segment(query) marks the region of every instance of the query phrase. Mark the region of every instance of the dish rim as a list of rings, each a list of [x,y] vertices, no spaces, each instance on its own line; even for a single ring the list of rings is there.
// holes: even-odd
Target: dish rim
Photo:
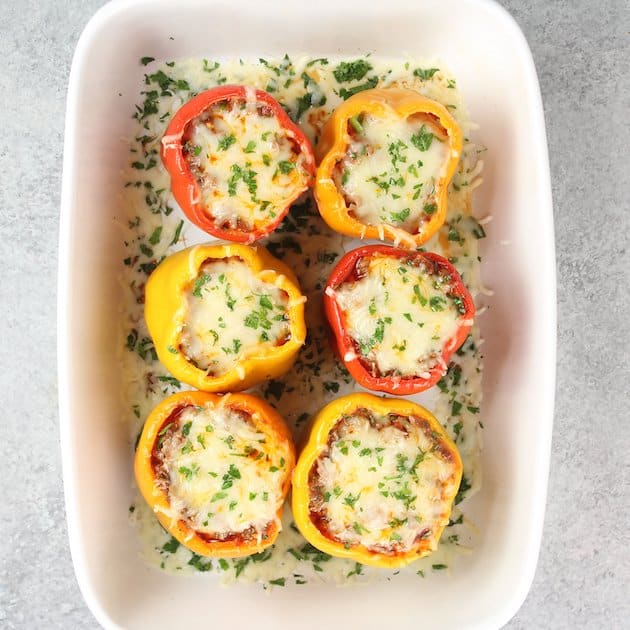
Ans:
[[[95,13],[84,28],[75,49],[69,79],[66,105],[62,183],[60,211],[57,301],[57,353],[59,418],[66,517],[71,555],[80,590],[88,607],[102,627],[118,628],[105,610],[90,579],[86,559],[82,552],[84,540],[78,521],[78,490],[76,482],[75,437],[72,430],[74,422],[70,414],[71,402],[75,387],[71,381],[70,355],[67,351],[69,336],[67,321],[73,306],[70,293],[71,244],[74,228],[72,220],[73,208],[73,192],[76,174],[71,165],[76,154],[78,130],[74,124],[80,100],[81,86],[80,80],[85,64],[85,55],[95,35],[108,26],[109,21],[131,7],[153,4],[152,0],[111,0]],[[532,551],[527,557],[527,565],[521,567],[520,577],[515,579],[512,597],[498,605],[487,617],[470,627],[501,627],[514,616],[526,598],[532,584],[540,551],[547,495],[553,421],[554,417],[557,337],[556,330],[557,313],[554,226],[549,164],[542,98],[532,55],[522,31],[512,16],[494,0],[465,0],[465,3],[495,13],[516,40],[516,44],[526,56],[524,63],[531,94],[536,100],[536,107],[532,114],[537,128],[531,131],[537,138],[537,144],[542,150],[538,167],[541,197],[548,200],[549,227],[546,256],[554,265],[553,278],[548,278],[551,300],[546,342],[551,342],[545,364],[549,385],[539,405],[548,419],[539,435],[544,453],[543,465],[532,477],[532,485],[538,488],[533,494],[540,498],[534,505],[531,519]]]

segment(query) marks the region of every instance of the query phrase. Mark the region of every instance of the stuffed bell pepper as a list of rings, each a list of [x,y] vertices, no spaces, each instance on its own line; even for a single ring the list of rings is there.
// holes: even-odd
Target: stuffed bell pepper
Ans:
[[[161,402],[148,417],[138,444],[135,460],[135,475],[140,491],[164,528],[181,543],[197,554],[214,557],[239,557],[256,553],[273,544],[281,528],[281,515],[295,460],[294,448],[288,428],[275,410],[262,400],[246,394],[228,394],[221,397],[210,393],[189,391],[175,394]]]
[[[354,394],[334,401],[322,409],[314,420],[309,439],[299,458],[293,475],[292,506],[296,525],[307,540],[318,549],[334,556],[349,558],[364,564],[386,568],[401,567],[428,554],[436,548],[443,529],[448,523],[451,510],[462,477],[462,463],[457,449],[440,424],[425,408],[406,400],[382,398],[367,394]]]
[[[174,115],[162,140],[162,160],[171,177],[171,189],[176,200],[190,220],[207,233],[229,241],[251,243],[270,233],[282,220],[291,205],[312,183],[315,167],[312,149],[305,135],[290,119],[279,103],[267,93],[250,87],[233,85],[213,88],[199,94],[183,105]]]
[[[254,248],[244,245],[219,243],[190,247],[170,256],[159,265],[149,278],[145,295],[145,319],[160,361],[178,379],[200,390],[216,392],[243,390],[267,379],[282,375],[291,367],[305,339],[304,306],[306,299],[301,293],[296,278],[287,266],[273,257],[262,247]]]
[[[447,188],[456,169],[462,148],[462,135],[459,126],[444,106],[413,91],[399,88],[384,88],[363,91],[351,97],[339,106],[325,125],[317,150],[320,161],[316,176],[315,195],[320,213],[326,222],[337,231],[351,236],[392,241],[396,244],[413,249],[427,241],[442,225],[446,217]]]
[[[433,253],[415,252],[382,245],[360,247],[347,253],[338,263],[329,277],[324,296],[325,313],[333,333],[338,354],[358,383],[368,389],[399,395],[414,394],[434,386],[446,371],[450,357],[464,342],[472,326],[475,309],[473,300],[454,267],[445,258]]]

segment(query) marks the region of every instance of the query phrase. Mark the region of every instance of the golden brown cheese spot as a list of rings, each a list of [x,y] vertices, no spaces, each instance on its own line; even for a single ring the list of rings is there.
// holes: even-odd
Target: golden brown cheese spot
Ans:
[[[186,318],[180,337],[181,349],[192,363],[212,375],[221,375],[234,368],[249,357],[267,352],[271,349],[286,342],[290,337],[290,326],[288,314],[289,300],[287,293],[273,284],[260,280],[246,263],[237,257],[221,260],[212,260],[205,262],[186,294]]]
[[[434,272],[431,266],[416,258],[401,258],[382,255],[360,260],[361,273],[338,287],[334,292],[334,298],[343,312],[347,333],[355,343],[356,351],[374,375],[409,377],[429,376],[427,372],[442,362],[441,352],[446,342],[456,334],[461,322],[464,306],[458,298],[451,296],[452,284],[449,278]]]
[[[289,454],[271,440],[249,415],[221,404],[184,408],[178,416],[163,427],[153,459],[159,486],[167,493],[173,519],[181,520],[203,540],[262,539],[273,524],[280,525],[277,513],[283,501],[283,483]]]
[[[199,185],[202,203],[219,227],[250,230],[272,222],[276,216],[284,210],[288,202],[306,188],[310,175],[298,145],[289,131],[283,129],[269,107],[256,101],[237,100],[212,105],[190,124],[185,137],[184,155]]]
[[[406,553],[419,548],[432,550],[436,547],[441,530],[447,524],[458,479],[458,468],[447,448],[441,448],[440,439],[422,419],[395,415],[381,417],[362,408],[340,420],[331,433],[327,448],[312,467],[310,479],[311,496],[310,503],[311,517],[325,535],[347,546],[361,545],[374,552],[388,554]]]
[[[415,234],[437,211],[436,186],[443,176],[450,154],[444,131],[432,117],[427,115],[415,115],[403,120],[394,110],[386,110],[385,114],[377,116],[367,113],[351,119],[348,128],[349,143],[343,159],[337,164],[334,174],[335,181],[345,198],[347,206],[356,219],[367,225],[388,224]]]

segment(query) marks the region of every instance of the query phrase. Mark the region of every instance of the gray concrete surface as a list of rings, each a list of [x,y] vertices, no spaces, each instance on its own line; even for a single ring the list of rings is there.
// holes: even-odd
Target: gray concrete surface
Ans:
[[[628,451],[629,355],[628,314],[630,310],[628,241],[630,204],[629,168],[630,58],[630,16],[625,0],[596,3],[589,0],[522,3],[510,0],[504,3],[522,27],[531,46],[540,77],[547,122],[555,208],[558,266],[559,343],[557,401],[547,512],[539,564],[531,593],[508,628],[630,628],[630,512]],[[0,626],[4,628],[93,628],[97,625],[79,594],[69,555],[63,501],[56,401],[55,303],[58,215],[65,98],[70,63],[78,35],[102,0],[28,0],[20,3],[0,2],[0,179],[0,260],[4,261],[0,295],[2,342],[0,346],[0,399],[4,417],[0,423],[0,459],[2,487],[0,510]]]

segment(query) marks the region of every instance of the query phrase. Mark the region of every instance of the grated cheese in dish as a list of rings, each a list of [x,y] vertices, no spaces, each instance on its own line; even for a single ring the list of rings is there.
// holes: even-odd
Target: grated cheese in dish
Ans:
[[[188,223],[170,195],[168,176],[159,161],[160,140],[173,113],[196,93],[218,85],[241,84],[266,90],[283,105],[314,145],[331,111],[353,92],[368,87],[403,87],[415,90],[447,107],[464,131],[465,142],[459,165],[448,191],[448,209],[445,225],[424,247],[450,259],[473,296],[483,300],[478,243],[487,229],[472,216],[471,193],[480,183],[483,164],[479,157],[483,150],[470,139],[474,128],[454,78],[437,59],[383,59],[373,56],[351,59],[288,57],[276,59],[222,61],[191,59],[149,63],[140,94],[122,198],[124,254],[121,277],[122,299],[120,352],[131,446],[149,412],[165,395],[183,388],[158,362],[142,317],[144,282],[163,256],[209,238]],[[446,566],[456,571],[458,554],[475,545],[475,530],[466,517],[466,500],[481,488],[480,459],[483,411],[481,405],[483,368],[480,330],[475,322],[469,338],[452,359],[445,376],[434,389],[413,398],[432,411],[456,443],[464,464],[464,477],[449,524],[436,551],[394,576],[389,570],[372,570],[316,551],[293,529],[290,510],[284,512],[283,529],[274,546],[258,557],[219,562],[201,559],[169,538],[140,499],[131,506],[133,522],[138,529],[142,553],[148,563],[175,574],[217,572],[224,582],[261,582],[265,587],[321,581],[340,583],[365,580],[407,579],[402,576],[428,576]],[[360,243],[333,233],[320,218],[310,194],[295,203],[279,228],[261,243],[293,269],[306,296],[308,339],[292,370],[282,378],[265,383],[254,392],[273,403],[292,428],[297,444],[303,438],[310,416],[332,399],[356,391],[353,381],[333,355],[321,312],[321,294],[331,269],[342,254]],[[263,170],[258,174],[262,153],[256,159],[257,198],[263,199]],[[229,147],[239,161],[245,158],[248,141]],[[246,183],[240,178],[235,189],[245,200],[250,193]],[[372,181],[374,198],[381,199],[384,193]],[[430,147],[432,151],[442,146],[434,137]],[[439,133],[425,126],[425,133]]]

